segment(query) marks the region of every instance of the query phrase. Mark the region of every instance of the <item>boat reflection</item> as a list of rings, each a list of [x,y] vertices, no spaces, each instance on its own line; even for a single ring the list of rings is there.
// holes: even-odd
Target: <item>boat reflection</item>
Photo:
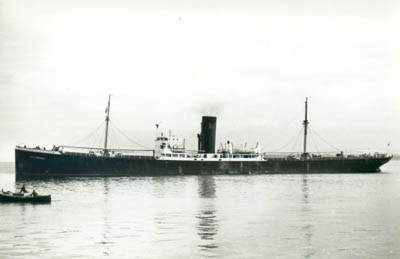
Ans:
[[[218,231],[218,222],[217,215],[214,202],[215,202],[214,198],[216,197],[216,187],[215,180],[213,176],[199,176],[198,179],[199,185],[198,192],[200,200],[200,208],[199,212],[196,217],[198,220],[197,230],[198,228],[198,234],[200,238],[200,244],[198,245],[202,250],[206,250],[218,248],[218,246],[215,242],[215,237]]]
[[[303,222],[304,222],[304,224],[301,228],[302,235],[305,242],[304,246],[303,247],[304,254],[304,258],[309,259],[313,258],[313,256],[315,253],[312,240],[313,238],[312,212],[310,207],[309,200],[309,194],[308,175],[304,174],[302,177],[302,195],[303,193],[302,202],[302,213],[305,218]]]
[[[110,249],[109,244],[111,243],[109,238],[110,234],[111,227],[109,223],[109,216],[110,212],[109,205],[109,181],[108,177],[103,179],[104,187],[104,207],[103,222],[103,226],[102,239],[101,243],[103,246],[103,255],[105,256],[109,256],[110,254]]]

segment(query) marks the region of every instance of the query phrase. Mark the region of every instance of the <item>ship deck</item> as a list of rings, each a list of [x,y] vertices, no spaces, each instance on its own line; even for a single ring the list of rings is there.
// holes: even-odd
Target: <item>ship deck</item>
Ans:
[[[108,155],[104,156],[101,148],[68,147],[62,150],[46,150],[46,149],[23,147],[17,146],[15,150],[28,151],[39,155],[37,156],[31,156],[32,159],[42,159],[39,154],[48,155],[64,155],[73,156],[94,157],[112,159],[112,158],[139,159],[171,161],[253,161],[315,161],[338,160],[349,160],[385,158],[391,158],[392,154],[372,153],[337,155],[336,153],[329,152],[323,153],[310,153],[308,157],[304,158],[301,153],[292,153],[294,152],[283,153],[242,154],[214,153],[216,154],[194,153],[182,153],[162,154],[156,155],[154,150],[113,149],[108,149]]]

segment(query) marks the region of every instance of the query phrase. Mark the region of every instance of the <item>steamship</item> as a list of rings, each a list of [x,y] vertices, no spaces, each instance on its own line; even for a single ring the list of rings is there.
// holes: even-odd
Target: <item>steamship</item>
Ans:
[[[217,118],[213,116],[202,116],[201,131],[198,135],[198,150],[192,151],[186,149],[184,139],[171,135],[157,134],[154,149],[149,150],[127,149],[111,149],[107,147],[110,116],[110,95],[107,104],[105,123],[106,127],[104,148],[98,148],[67,146],[55,146],[50,150],[43,149],[38,146],[33,148],[19,145],[15,149],[15,156],[16,178],[88,177],[111,176],[177,175],[222,174],[250,174],[295,173],[365,173],[380,172],[380,167],[391,159],[392,155],[386,153],[346,154],[339,152],[324,154],[316,154],[307,152],[307,131],[309,122],[307,118],[307,98],[305,102],[305,118],[303,122],[304,132],[303,151],[295,154],[263,153],[258,145],[254,148],[235,148],[229,140],[216,151],[216,132]]]

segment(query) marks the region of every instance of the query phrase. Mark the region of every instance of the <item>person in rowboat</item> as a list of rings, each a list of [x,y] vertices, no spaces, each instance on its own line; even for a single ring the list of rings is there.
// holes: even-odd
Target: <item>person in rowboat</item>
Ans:
[[[35,197],[39,195],[38,194],[34,189],[31,194],[31,196]]]
[[[26,189],[25,185],[24,183],[20,190],[20,191],[18,192],[23,194],[28,192]]]

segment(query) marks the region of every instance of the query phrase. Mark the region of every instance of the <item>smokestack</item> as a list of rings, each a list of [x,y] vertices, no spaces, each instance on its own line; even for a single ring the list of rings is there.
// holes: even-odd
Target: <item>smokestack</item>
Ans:
[[[216,117],[212,116],[203,116],[202,119],[201,128],[201,132],[198,136],[198,150],[207,153],[215,153],[216,131]]]

